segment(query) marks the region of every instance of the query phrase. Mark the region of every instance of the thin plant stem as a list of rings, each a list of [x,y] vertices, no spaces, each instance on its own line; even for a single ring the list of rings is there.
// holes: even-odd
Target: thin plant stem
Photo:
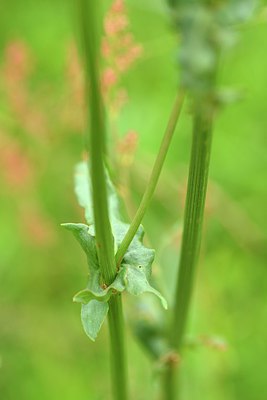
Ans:
[[[196,267],[198,261],[201,241],[204,210],[207,187],[211,148],[212,138],[212,129],[213,113],[210,106],[198,104],[196,107],[193,126],[193,135],[186,202],[183,233],[180,259],[174,306],[172,323],[170,329],[169,344],[171,349],[179,353],[181,352],[191,299]],[[167,363],[164,379],[164,386],[165,390],[164,399],[169,400],[177,400],[179,392],[177,392],[177,382],[178,376],[175,363]],[[179,362],[177,368],[179,372]]]
[[[183,234],[181,251],[174,309],[174,316],[171,333],[171,343],[179,352],[181,349],[182,341],[188,315],[188,311],[190,303],[196,267],[199,255],[202,231],[203,218],[208,178],[212,137],[212,118],[204,112],[197,111],[194,119],[193,136],[189,174],[185,213]]]
[[[128,400],[127,385],[127,370],[125,364],[126,354],[125,354],[124,331],[124,326],[122,306],[121,296],[119,293],[118,295],[112,296],[109,302],[109,312],[108,317],[109,323],[110,339],[111,347],[113,350],[111,354],[111,373],[113,384],[112,388],[113,390],[113,398],[117,400]]]
[[[107,193],[104,160],[106,130],[103,103],[101,93],[99,71],[99,46],[98,23],[98,13],[99,5],[96,0],[80,0],[80,11],[81,33],[84,54],[85,76],[86,94],[88,105],[89,145],[90,149],[90,168],[92,185],[94,217],[96,236],[97,250],[103,281],[108,285],[113,281],[116,275],[116,267],[114,255],[114,243],[109,219]],[[125,351],[124,346],[124,329],[122,304],[120,295],[114,295],[109,303],[109,312],[108,316],[110,337],[111,355],[111,365],[113,396],[114,400],[128,400],[127,383],[127,375]]]
[[[183,102],[185,95],[184,90],[181,88],[178,92],[170,117],[168,122],[167,127],[160,146],[150,178],[143,196],[138,209],[123,240],[117,251],[115,258],[117,267],[118,268],[124,256],[140,225],[151,200],[157,185],[166,156],[173,136],[182,107]]]
[[[93,192],[94,219],[96,232],[96,241],[99,260],[104,280],[107,285],[111,283],[114,279],[116,272],[114,264],[114,244],[109,220],[107,194],[106,182],[104,164],[104,156],[106,131],[103,102],[101,94],[99,72],[99,43],[97,30],[98,26],[97,21],[98,17],[96,1],[81,0],[81,14],[82,36],[84,52],[85,77],[86,93],[88,101],[89,148],[90,150],[90,169]]]

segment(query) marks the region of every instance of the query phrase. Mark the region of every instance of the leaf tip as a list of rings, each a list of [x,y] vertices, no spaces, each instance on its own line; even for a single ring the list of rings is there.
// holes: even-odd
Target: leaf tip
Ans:
[[[162,298],[161,301],[162,305],[165,310],[168,310],[168,304],[165,298]]]
[[[61,223],[60,226],[68,230],[73,230],[75,224],[73,223]]]

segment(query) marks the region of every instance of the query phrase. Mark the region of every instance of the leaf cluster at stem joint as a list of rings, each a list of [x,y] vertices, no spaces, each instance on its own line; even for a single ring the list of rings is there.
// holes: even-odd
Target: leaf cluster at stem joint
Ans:
[[[107,314],[109,307],[108,302],[113,294],[120,293],[126,291],[134,295],[139,295],[146,292],[149,292],[157,296],[161,301],[164,308],[167,308],[166,301],[160,293],[154,288],[150,284],[151,269],[154,258],[154,250],[146,248],[142,243],[144,234],[143,228],[141,225],[126,252],[123,258],[119,269],[113,282],[107,286],[103,280],[99,263],[96,244],[95,231],[92,202],[91,197],[92,193],[91,189],[87,164],[83,162],[77,165],[75,177],[75,189],[79,204],[85,209],[85,217],[89,225],[68,223],[62,225],[72,232],[80,244],[87,256],[89,272],[89,280],[86,288],[77,293],[74,297],[74,301],[82,303],[82,323],[86,333],[94,341]],[[106,172],[106,181],[108,196],[108,203],[111,226],[115,243],[114,256],[117,249],[121,243],[129,227],[129,225],[121,221],[117,194]]]

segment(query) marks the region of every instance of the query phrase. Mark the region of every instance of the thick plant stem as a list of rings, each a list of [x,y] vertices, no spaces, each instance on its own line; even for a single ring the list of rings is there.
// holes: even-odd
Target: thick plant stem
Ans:
[[[88,102],[89,136],[90,158],[90,167],[92,186],[95,229],[98,255],[103,280],[105,284],[109,285],[114,279],[116,275],[116,265],[114,255],[114,246],[113,239],[109,217],[104,159],[106,130],[103,103],[101,93],[99,71],[99,49],[98,18],[99,2],[95,0],[80,0],[80,15],[82,39],[84,52],[86,95]],[[108,314],[110,336],[111,356],[112,388],[113,387],[114,400],[128,400],[127,387],[127,377],[124,344],[123,317],[121,297],[117,295],[112,297],[109,303],[109,316]]]
[[[163,165],[175,130],[182,106],[185,94],[183,89],[181,88],[178,92],[170,117],[167,126],[164,136],[162,140],[161,144],[150,178],[143,196],[138,209],[124,238],[116,254],[116,263],[118,268],[123,258],[141,223],[153,195],[158,182]]]
[[[193,136],[186,202],[181,252],[175,298],[175,301],[169,339],[170,348],[179,353],[181,351],[191,299],[196,267],[199,255],[201,240],[203,219],[207,186],[212,138],[212,122],[213,118],[212,105],[199,103],[195,105],[196,108],[193,125]],[[164,385],[166,389],[164,398],[167,400],[177,400],[178,397],[176,385],[176,380],[177,376],[175,363],[168,363],[166,367]]]

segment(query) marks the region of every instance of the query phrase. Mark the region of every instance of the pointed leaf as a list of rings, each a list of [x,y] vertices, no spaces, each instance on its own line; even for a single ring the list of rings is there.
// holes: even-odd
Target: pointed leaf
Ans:
[[[75,191],[78,201],[79,205],[85,209],[85,217],[88,224],[93,224],[94,221],[93,216],[93,204],[91,199],[92,197],[92,192],[91,188],[89,184],[90,180],[89,178],[88,167],[86,162],[82,162],[77,164],[75,170]]]
[[[89,225],[93,224],[94,220],[93,212],[92,191],[90,183],[90,176],[88,170],[88,166],[86,162],[82,162],[77,165],[75,171],[75,192],[80,206],[82,206],[85,210],[85,218]],[[106,181],[108,196],[108,202],[110,217],[111,219],[119,217],[119,200],[113,185],[106,171]]]
[[[89,232],[90,228],[88,225],[82,224],[68,223],[64,223],[66,224],[61,224],[64,228],[72,232],[77,240],[78,241],[85,252],[87,256],[89,271],[89,273],[93,273],[95,271],[99,270],[99,266],[96,248],[95,241],[95,237],[90,234]]]
[[[133,266],[127,265],[129,266],[125,266],[127,272],[125,273],[127,283],[126,284],[126,290],[130,293],[134,295],[140,295],[146,292],[149,292],[154,294],[160,299],[162,304],[165,309],[167,309],[167,303],[165,298],[155,289],[148,282],[144,268],[141,265],[137,268]]]
[[[102,302],[108,302],[109,299],[111,295],[111,291],[109,291],[105,293],[102,295],[97,295],[90,290],[89,289],[85,289],[80,291],[73,297],[73,301],[78,303],[87,304],[92,300],[96,300]]]
[[[100,302],[96,300],[91,300],[87,305],[82,304],[81,314],[81,318],[83,327],[88,337],[94,342],[101,327],[108,312],[109,307],[107,302]]]

